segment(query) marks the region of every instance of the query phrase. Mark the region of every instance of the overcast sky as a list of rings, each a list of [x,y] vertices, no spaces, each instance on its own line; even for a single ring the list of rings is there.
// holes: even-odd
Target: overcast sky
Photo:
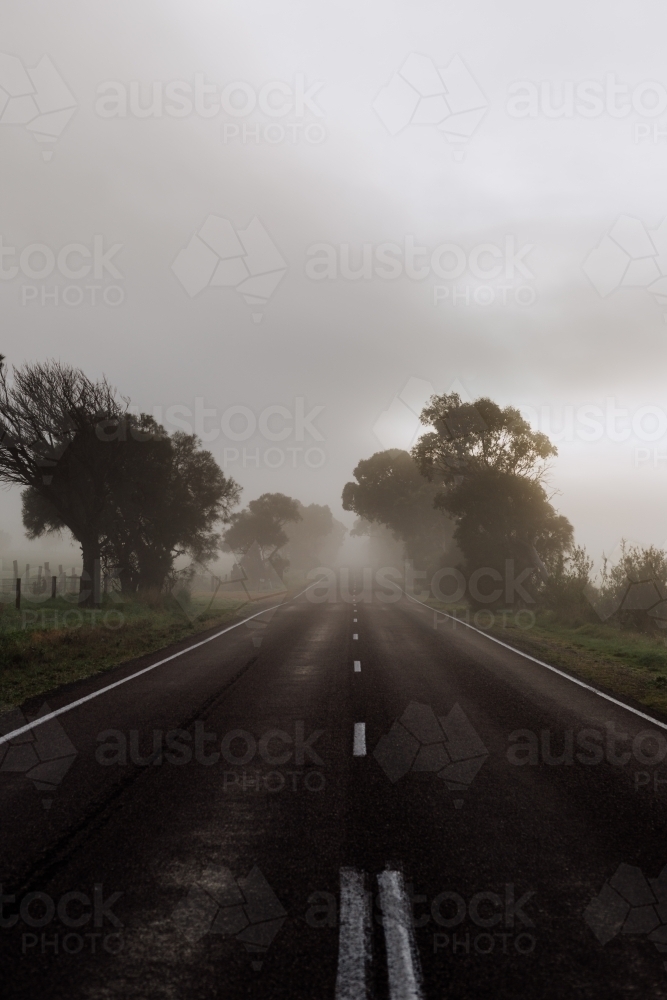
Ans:
[[[667,482],[667,277],[667,230],[667,81],[664,3],[656,2],[413,2],[232,2],[181,0],[52,3],[5,0],[1,12],[0,106],[3,351],[12,365],[54,357],[109,379],[134,405],[175,426],[202,430],[217,458],[244,487],[243,503],[266,491],[283,491],[305,502],[327,503],[350,526],[339,496],[357,461],[384,447],[409,443],[420,401],[432,385],[523,407],[535,424],[561,440],[551,479],[557,505],[595,556],[621,538],[667,544],[664,504]],[[16,545],[21,535],[17,490],[2,494],[2,525]]]

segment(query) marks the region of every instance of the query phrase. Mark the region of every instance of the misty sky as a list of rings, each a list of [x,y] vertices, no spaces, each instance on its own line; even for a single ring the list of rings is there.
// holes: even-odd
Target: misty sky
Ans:
[[[3,351],[11,365],[53,357],[108,378],[134,405],[167,423],[204,431],[219,462],[244,486],[243,503],[266,491],[282,491],[306,503],[327,503],[348,526],[354,520],[340,508],[340,493],[358,460],[384,447],[409,443],[415,420],[400,393],[415,407],[428,382],[440,393],[458,384],[471,399],[482,395],[521,407],[555,436],[570,412],[551,477],[557,506],[595,557],[623,537],[667,544],[664,501],[667,478],[667,277],[667,231],[667,82],[664,4],[657,2],[395,2],[214,2],[41,2],[4,0],[1,17],[0,104]],[[2,525],[16,543],[21,537],[18,490],[2,494]],[[211,413],[195,428],[196,400]]]

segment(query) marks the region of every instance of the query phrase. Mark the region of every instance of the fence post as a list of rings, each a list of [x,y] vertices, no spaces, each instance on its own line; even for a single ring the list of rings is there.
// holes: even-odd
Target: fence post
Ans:
[[[21,600],[21,578],[17,576],[16,581],[16,592],[15,605],[17,610],[20,610]]]
[[[51,598],[55,600],[57,595],[57,576],[52,575],[51,580]]]

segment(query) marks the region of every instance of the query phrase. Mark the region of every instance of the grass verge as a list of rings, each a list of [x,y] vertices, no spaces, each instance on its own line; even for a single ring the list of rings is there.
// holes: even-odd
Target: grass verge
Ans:
[[[538,612],[532,624],[530,614],[482,611],[475,623],[475,615],[467,608],[455,608],[433,601],[427,601],[430,606],[461,618],[502,641],[552,665],[563,669],[616,697],[630,700],[667,716],[667,643],[660,637],[622,629],[615,623],[591,622],[575,625],[562,624],[550,611]]]
[[[210,599],[197,601],[196,596],[185,610],[170,598],[151,604],[136,600],[105,604],[98,610],[79,608],[61,598],[19,612],[7,605],[0,605],[0,714],[62,685],[106,671],[126,661],[160,649],[216,626],[232,621],[241,607],[254,607],[241,599],[222,598],[210,605]]]

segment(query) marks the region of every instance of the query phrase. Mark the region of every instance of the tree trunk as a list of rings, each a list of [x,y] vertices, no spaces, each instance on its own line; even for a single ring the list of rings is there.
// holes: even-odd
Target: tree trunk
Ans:
[[[98,540],[94,539],[87,539],[81,543],[83,568],[80,584],[80,595],[79,604],[84,607],[92,607],[99,606],[101,602],[100,559],[100,546]]]

